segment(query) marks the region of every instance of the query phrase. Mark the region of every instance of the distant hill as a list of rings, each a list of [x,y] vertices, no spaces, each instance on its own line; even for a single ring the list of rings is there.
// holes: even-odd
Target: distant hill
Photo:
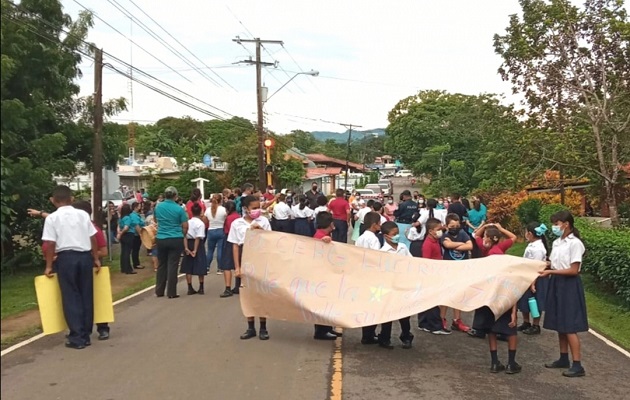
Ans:
[[[337,142],[343,143],[347,141],[348,137],[348,132],[342,133],[327,131],[313,131],[311,133],[314,138],[319,141],[325,141],[331,139]],[[380,129],[375,129],[363,131],[352,131],[352,141],[361,140],[371,136],[376,136],[381,137],[385,135],[385,129]]]

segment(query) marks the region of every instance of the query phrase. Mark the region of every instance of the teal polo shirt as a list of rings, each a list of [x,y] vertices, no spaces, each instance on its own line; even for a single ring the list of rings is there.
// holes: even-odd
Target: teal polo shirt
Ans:
[[[130,216],[131,218],[130,231],[133,232],[135,236],[139,236],[139,235],[136,230],[136,225],[137,227],[138,225],[141,230],[145,225],[145,223],[143,219],[140,214],[134,211]]]
[[[158,225],[156,239],[175,239],[184,237],[181,225],[189,220],[186,211],[174,201],[169,199],[166,199],[157,205],[154,212],[154,215]]]

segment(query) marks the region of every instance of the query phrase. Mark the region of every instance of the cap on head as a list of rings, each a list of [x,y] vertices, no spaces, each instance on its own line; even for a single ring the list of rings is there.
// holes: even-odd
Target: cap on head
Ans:
[[[286,188],[281,190],[281,194],[286,195],[287,193],[287,189]]]

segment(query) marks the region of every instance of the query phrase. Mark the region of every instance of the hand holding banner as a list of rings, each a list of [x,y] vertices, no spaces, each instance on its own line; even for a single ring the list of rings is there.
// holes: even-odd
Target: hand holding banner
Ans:
[[[391,321],[412,315],[442,304],[463,311],[471,311],[487,305],[498,317],[513,306],[545,267],[546,263],[505,255],[462,261],[440,261],[408,257],[366,249],[335,242],[328,244],[298,235],[252,230],[247,232],[242,261],[243,287],[240,293],[241,306],[244,316],[255,316],[273,319],[353,328]]]

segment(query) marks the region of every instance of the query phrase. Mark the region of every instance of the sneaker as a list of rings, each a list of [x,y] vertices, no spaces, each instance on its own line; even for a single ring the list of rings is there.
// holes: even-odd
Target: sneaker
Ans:
[[[219,275],[223,275],[223,270],[219,270],[221,269],[217,270],[216,274]]]
[[[523,333],[527,335],[539,335],[541,334],[541,330],[540,326],[536,325],[533,325],[523,330]]]
[[[461,319],[457,319],[452,321],[451,329],[463,332],[467,332],[470,330],[470,326],[469,328],[466,324],[465,325]]]
[[[556,369],[566,369],[570,368],[570,364],[569,361],[563,362],[559,360],[556,360],[551,363],[547,363],[545,364],[545,368]]]
[[[572,378],[575,377],[581,377],[585,376],[585,369],[583,368],[573,368],[573,367],[562,373],[563,376]]]
[[[478,331],[474,329],[469,329],[466,333],[470,336],[476,338],[484,339],[486,335],[484,332]]]
[[[517,331],[524,331],[532,326],[530,322],[524,322],[519,326],[517,327]]]
[[[441,330],[432,331],[431,333],[435,335],[450,335],[452,332],[449,330],[439,329]]]
[[[427,332],[432,332],[428,329],[423,327],[418,326],[418,328],[420,331]]]
[[[492,362],[490,371],[493,373],[497,373],[501,372],[506,371],[506,367],[502,364],[499,362],[495,363],[493,363]]]
[[[197,294],[197,290],[196,292],[193,288],[189,288],[187,292],[187,295],[192,295]]]
[[[231,289],[231,292],[236,295],[240,294],[239,293],[239,288],[235,287]]]
[[[506,374],[515,374],[520,373],[522,369],[521,365],[520,365],[517,363],[509,364],[508,362],[508,364],[505,371]]]
[[[230,289],[226,289],[221,295],[220,293],[220,298],[224,298],[233,296],[233,294],[231,290]]]

